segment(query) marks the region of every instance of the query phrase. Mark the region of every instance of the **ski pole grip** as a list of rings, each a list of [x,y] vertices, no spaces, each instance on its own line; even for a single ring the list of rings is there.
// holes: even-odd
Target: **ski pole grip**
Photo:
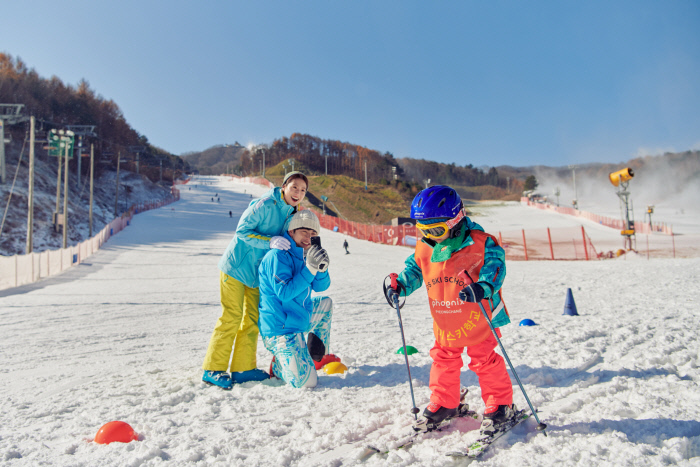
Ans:
[[[395,290],[396,292],[398,285],[398,280],[397,282],[398,274],[394,273],[392,273],[389,275],[391,282],[391,288]]]
[[[473,281],[469,276],[466,270],[462,270],[458,275],[458,278],[462,280],[465,284],[465,286],[473,283]]]

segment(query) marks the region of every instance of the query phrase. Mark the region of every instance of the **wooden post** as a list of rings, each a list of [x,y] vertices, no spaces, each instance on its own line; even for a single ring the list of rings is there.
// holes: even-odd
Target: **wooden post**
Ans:
[[[649,236],[647,233],[646,238],[647,254],[647,258],[649,261]]]
[[[63,235],[62,248],[66,249],[67,245],[67,235],[68,223],[67,225],[68,211],[67,213],[68,205],[69,189],[68,182],[69,170],[68,172],[69,164],[69,152],[68,154],[69,146],[68,141],[66,141],[65,146],[64,186],[64,190],[63,217]]]
[[[522,230],[523,246],[524,248],[525,260],[528,261],[527,245],[526,244],[525,230],[523,228]]]
[[[673,258],[677,257],[676,256],[675,249],[675,236],[672,232],[671,237],[672,237],[673,253]]]
[[[584,226],[581,226],[583,242],[583,246],[585,255],[585,258],[588,262],[589,258],[588,252],[587,248],[586,237]]]
[[[90,155],[90,186],[89,209],[89,237],[87,238],[92,238],[93,226],[93,197],[94,175],[94,144],[91,144]]]
[[[550,229],[548,226],[547,231],[548,236],[550,251],[552,261],[553,259],[554,261],[553,247],[551,237]]]
[[[33,245],[33,194],[34,184],[35,144],[35,116],[30,116],[30,138],[29,161],[28,197],[28,211],[26,249],[26,254],[32,253]],[[4,142],[0,142],[0,144],[4,144]]]
[[[58,216],[60,207],[61,187],[61,180],[62,158],[62,154],[59,148],[57,156],[58,162],[57,180],[56,197],[56,202],[54,222],[54,227],[56,232],[58,232]]]
[[[116,181],[115,202],[114,214],[115,218],[118,216],[118,207],[119,185],[119,179],[120,163],[121,155],[119,150],[118,155],[117,164]],[[173,185],[175,181],[174,175],[173,176]]]

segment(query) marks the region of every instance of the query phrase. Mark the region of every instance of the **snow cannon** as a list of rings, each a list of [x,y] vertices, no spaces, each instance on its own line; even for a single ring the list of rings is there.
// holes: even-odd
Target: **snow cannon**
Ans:
[[[537,325],[533,320],[529,319],[524,319],[520,321],[519,326],[533,326]]]
[[[347,370],[347,368],[343,363],[339,362],[331,362],[327,364],[326,364],[323,369],[324,369],[325,373],[329,375],[334,374],[344,374]]]
[[[609,174],[609,179],[613,186],[618,187],[621,183],[623,184],[631,180],[634,176],[634,171],[628,167]]]
[[[579,316],[574,300],[571,288],[568,288],[566,297],[564,310],[563,315],[575,316]]]
[[[411,355],[419,352],[415,347],[411,346],[406,346],[406,353],[407,355]],[[396,351],[396,354],[404,354],[404,348],[402,347]]]
[[[102,426],[98,431],[95,437],[94,441],[99,444],[108,444],[114,442],[128,443],[135,440],[138,440],[138,436],[133,429],[128,423],[121,421],[111,421]]]

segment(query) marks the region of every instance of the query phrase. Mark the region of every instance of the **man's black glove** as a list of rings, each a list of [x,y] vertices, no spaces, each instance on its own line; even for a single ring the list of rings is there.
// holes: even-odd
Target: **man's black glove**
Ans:
[[[474,303],[479,302],[484,299],[485,295],[484,288],[480,283],[475,283],[465,286],[459,293],[459,299],[465,302],[470,302]]]

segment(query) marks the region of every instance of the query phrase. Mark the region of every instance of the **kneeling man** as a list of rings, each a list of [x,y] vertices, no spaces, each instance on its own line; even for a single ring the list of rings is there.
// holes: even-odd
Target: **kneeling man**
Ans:
[[[264,345],[273,355],[270,370],[270,375],[281,379],[296,388],[315,387],[317,383],[317,371],[330,362],[339,362],[340,358],[328,353],[332,314],[332,299],[324,296],[311,297],[311,292],[323,292],[331,285],[328,270],[329,260],[327,252],[318,245],[312,245],[312,238],[320,234],[320,224],[318,218],[311,210],[305,209],[294,214],[284,235],[292,244],[288,250],[271,249],[265,256],[259,268],[260,298],[259,328]]]

